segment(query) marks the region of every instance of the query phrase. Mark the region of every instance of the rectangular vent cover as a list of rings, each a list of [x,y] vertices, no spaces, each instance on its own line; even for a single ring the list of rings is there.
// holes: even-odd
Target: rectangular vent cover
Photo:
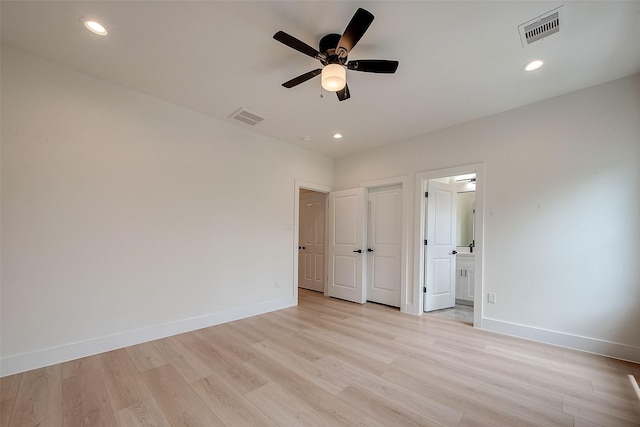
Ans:
[[[560,8],[558,8],[553,10],[522,24],[518,27],[523,47],[527,45],[535,42],[558,32],[560,28]]]
[[[230,117],[234,119],[245,123],[253,126],[261,122],[264,118],[259,116],[244,109],[241,108],[232,113]]]

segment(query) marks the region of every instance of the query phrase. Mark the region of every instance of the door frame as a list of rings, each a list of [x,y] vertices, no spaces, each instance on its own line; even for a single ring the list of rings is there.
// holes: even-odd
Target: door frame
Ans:
[[[425,295],[423,291],[425,284],[424,255],[425,249],[423,244],[426,225],[424,220],[426,213],[426,199],[423,194],[427,191],[428,181],[432,179],[444,178],[459,175],[476,173],[476,202],[475,257],[474,261],[475,265],[474,310],[474,328],[482,328],[482,318],[484,298],[483,268],[484,230],[484,203],[485,181],[484,163],[476,163],[467,165],[458,166],[416,173],[415,196],[416,202],[414,224],[415,229],[414,264],[414,275],[417,285],[414,291],[413,297],[416,302],[414,314],[422,315]]]
[[[328,193],[333,189],[327,186],[306,182],[294,180],[294,195],[293,244],[293,287],[293,297],[297,305],[298,297],[298,282],[299,252],[297,249],[299,243],[300,195],[300,189],[310,190],[326,194],[325,203],[325,213],[328,213]],[[323,277],[324,287],[324,295],[328,296],[327,283],[327,263],[325,257]],[[325,234],[324,238],[325,242],[325,249],[328,238],[328,215],[325,214]]]
[[[409,235],[410,213],[411,193],[412,195],[411,181],[407,175],[363,182],[359,185],[365,188],[365,192],[366,200],[368,200],[368,193],[369,189],[394,185],[401,185],[402,189],[402,219],[401,254],[401,270],[400,268],[401,278],[400,284],[401,290],[400,311],[406,313],[414,314],[413,298],[408,298],[412,295],[408,288],[408,283],[407,278],[411,277],[409,259],[408,255],[411,242]],[[365,221],[369,220],[367,212]]]

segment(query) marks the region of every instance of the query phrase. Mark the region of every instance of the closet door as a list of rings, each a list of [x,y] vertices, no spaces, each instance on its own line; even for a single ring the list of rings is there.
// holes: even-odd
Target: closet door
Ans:
[[[370,189],[368,194],[367,277],[367,301],[375,302],[396,307],[400,307],[401,291],[401,273],[400,268],[401,264],[402,224],[402,185],[390,186]]]
[[[328,294],[333,297],[363,304],[366,300],[365,294],[366,288],[363,281],[366,263],[365,228],[365,192],[362,188],[333,192],[329,194],[329,249],[328,276]]]

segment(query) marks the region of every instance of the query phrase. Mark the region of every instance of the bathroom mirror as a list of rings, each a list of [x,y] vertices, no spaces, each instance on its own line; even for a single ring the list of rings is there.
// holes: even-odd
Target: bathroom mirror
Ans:
[[[475,191],[457,192],[457,246],[468,246],[474,241],[475,215],[475,205],[476,195]]]

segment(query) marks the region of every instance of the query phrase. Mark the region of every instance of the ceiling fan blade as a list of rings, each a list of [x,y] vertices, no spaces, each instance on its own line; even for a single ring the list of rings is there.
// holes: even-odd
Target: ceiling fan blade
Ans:
[[[291,88],[305,82],[318,75],[321,74],[322,69],[317,69],[303,74],[288,81],[281,85],[287,88]]]
[[[339,101],[343,101],[348,99],[350,98],[350,94],[349,90],[348,85],[345,85],[345,87],[343,89],[336,92]]]
[[[278,41],[304,54],[314,58],[318,57],[319,53],[317,50],[296,38],[282,31],[278,31],[278,32],[274,34],[273,38]]]
[[[336,53],[339,58],[345,58],[351,50],[357,43],[368,29],[374,18],[374,15],[364,9],[359,8],[355,13],[345,30],[336,47]]]
[[[347,63],[347,68],[350,70],[365,72],[378,73],[395,73],[399,64],[398,61],[384,60],[355,60]]]

